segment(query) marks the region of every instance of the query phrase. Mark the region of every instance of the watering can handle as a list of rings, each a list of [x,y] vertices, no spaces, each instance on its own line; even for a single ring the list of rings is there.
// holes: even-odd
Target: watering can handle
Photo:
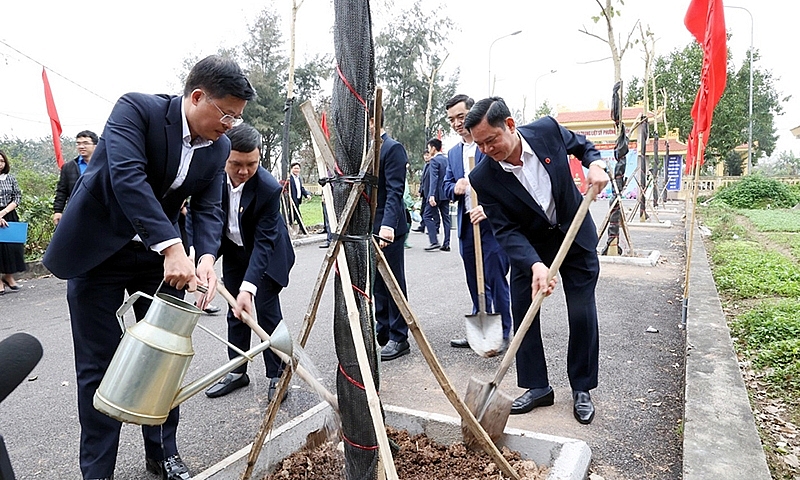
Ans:
[[[138,291],[128,297],[128,299],[117,309],[116,315],[122,331],[124,333],[126,329],[124,323],[124,315],[131,307],[136,300],[141,297],[144,297],[152,301],[153,297],[149,295],[139,291]]]

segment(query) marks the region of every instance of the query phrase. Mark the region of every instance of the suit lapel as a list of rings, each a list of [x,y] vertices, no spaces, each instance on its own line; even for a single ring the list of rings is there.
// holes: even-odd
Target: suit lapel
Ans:
[[[182,141],[181,96],[177,96],[171,100],[165,120],[166,146],[166,163],[159,198],[165,194],[177,176],[181,158]]]
[[[488,160],[492,162],[491,166],[498,184],[505,188],[521,200],[527,206],[549,222],[545,213],[539,205],[512,172],[506,172],[495,160]]]

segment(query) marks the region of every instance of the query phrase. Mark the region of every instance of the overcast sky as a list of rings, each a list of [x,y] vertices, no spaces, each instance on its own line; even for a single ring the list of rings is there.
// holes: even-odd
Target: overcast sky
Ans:
[[[245,41],[247,28],[267,4],[288,20],[292,0],[214,2],[203,0],[142,0],[135,2],[29,0],[4,3],[0,40],[22,53],[0,43],[0,137],[39,138],[50,134],[41,81],[42,63],[46,67],[65,136],[87,128],[100,133],[116,98],[127,92],[179,93],[178,75],[184,58],[212,54],[221,47],[232,47]],[[514,0],[508,1],[444,0],[423,0],[423,9],[435,9],[429,25],[440,25],[448,17],[458,29],[451,37],[450,56],[442,69],[448,74],[458,67],[461,72],[460,91],[479,99],[489,95],[489,47],[496,38],[521,29],[523,33],[496,41],[491,49],[491,72],[496,77],[495,94],[504,96],[512,109],[525,109],[529,118],[534,113],[533,103],[546,101],[562,110],[591,110],[609,102],[613,83],[613,70],[607,45],[578,31],[582,26],[604,37],[604,25],[592,23],[591,17],[599,11],[596,0]],[[800,2],[736,0],[723,3],[746,7],[754,17],[754,45],[761,53],[760,67],[771,71],[777,79],[776,86],[781,98],[792,94],[795,98],[784,104],[785,115],[775,118],[779,136],[777,152],[788,150],[800,153],[800,141],[793,138],[788,130],[800,124],[800,73],[794,49]],[[655,33],[657,54],[664,55],[693,41],[682,21],[690,0],[626,0],[616,29],[624,37],[638,18]],[[333,0],[305,0],[297,18],[298,61],[311,54],[332,51]],[[729,43],[737,70],[750,44],[750,17],[745,11],[725,8],[726,24],[732,37]],[[412,0],[381,0],[371,2],[374,34]],[[624,55],[623,79],[643,75],[643,53],[636,46]]]

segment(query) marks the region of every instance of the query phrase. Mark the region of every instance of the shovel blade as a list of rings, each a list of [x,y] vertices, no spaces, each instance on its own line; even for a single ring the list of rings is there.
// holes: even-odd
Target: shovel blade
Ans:
[[[496,443],[502,435],[510,414],[513,398],[498,389],[496,385],[473,378],[470,379],[464,401],[468,408],[475,416],[492,441]],[[478,449],[481,444],[462,419],[462,431],[465,445],[472,449]]]
[[[483,311],[473,315],[466,315],[466,337],[472,350],[481,357],[490,357],[498,355],[501,351],[503,346],[503,331],[501,314],[488,314]]]

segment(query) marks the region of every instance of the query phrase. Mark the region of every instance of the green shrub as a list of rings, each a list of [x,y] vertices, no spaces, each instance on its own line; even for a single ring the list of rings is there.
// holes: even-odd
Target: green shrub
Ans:
[[[741,298],[760,298],[768,296],[800,297],[800,267],[785,256],[776,251],[765,250],[763,246],[755,242],[747,241],[726,240],[721,242],[714,247],[711,258],[715,265],[713,272],[715,281],[720,290],[734,297]]]
[[[746,209],[775,208],[790,208],[800,202],[800,197],[791,190],[788,185],[777,180],[758,174],[745,176],[739,181],[721,189],[717,194],[715,198],[734,208]]]

